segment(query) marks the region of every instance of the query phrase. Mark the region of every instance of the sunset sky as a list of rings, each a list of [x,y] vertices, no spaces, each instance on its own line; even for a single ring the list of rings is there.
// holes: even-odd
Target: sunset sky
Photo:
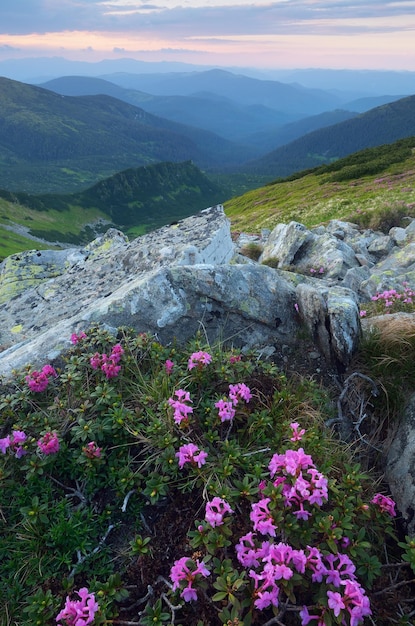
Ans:
[[[264,68],[330,68],[415,70],[415,0],[281,0],[273,1],[233,0],[99,0],[2,0],[0,10],[0,60],[29,57],[50,56],[93,62],[105,59],[130,58],[146,61],[178,61],[203,65],[236,66]]]

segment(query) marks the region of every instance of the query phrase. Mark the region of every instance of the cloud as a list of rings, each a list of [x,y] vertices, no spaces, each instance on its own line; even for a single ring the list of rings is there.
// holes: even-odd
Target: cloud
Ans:
[[[20,48],[19,48],[5,44],[6,45],[2,45],[0,41],[0,53],[6,53],[19,52],[20,50]]]
[[[16,0],[8,2],[2,1],[0,7],[0,47],[2,54],[33,55],[40,51],[51,56],[63,45],[67,54],[81,58],[83,53],[100,58],[148,55],[175,56],[192,63],[192,55],[211,55],[213,59],[227,54],[225,63],[238,64],[239,59],[268,65],[276,58],[278,66],[291,66],[301,53],[305,64],[313,61],[312,52],[317,51],[314,62],[322,66],[321,61],[340,63],[353,53],[360,64],[369,58],[372,67],[377,55],[384,58],[384,66],[392,62],[406,68],[413,68],[415,64],[415,51],[411,37],[415,28],[414,0],[179,0]]]
[[[321,31],[329,28],[329,23],[335,23],[338,33],[343,21],[345,32],[360,32],[359,20],[371,20],[371,28],[375,33],[377,28],[383,29],[382,20],[413,14],[413,2],[408,0],[385,0],[380,2],[375,0],[285,0],[274,1],[232,0],[204,0],[158,1],[148,2],[137,0],[19,0],[11,3],[2,2],[0,9],[0,31],[9,34],[19,34],[55,32],[60,30],[97,31],[117,32],[121,30],[136,30],[140,32],[156,31],[163,36],[170,32],[173,26],[180,35],[201,34],[255,34],[266,33],[280,34]]]

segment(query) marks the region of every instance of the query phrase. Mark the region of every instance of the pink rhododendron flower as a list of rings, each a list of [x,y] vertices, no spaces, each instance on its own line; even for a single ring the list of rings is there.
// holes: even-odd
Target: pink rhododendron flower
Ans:
[[[270,498],[264,498],[257,502],[252,504],[252,510],[250,514],[250,518],[253,523],[253,527],[255,531],[259,531],[262,535],[268,534],[274,538],[276,535],[276,527],[271,513],[268,508],[268,505],[271,500]]]
[[[87,338],[87,335],[82,331],[78,334],[74,333],[72,334],[70,339],[72,344],[75,345],[81,341],[83,339]]]
[[[42,438],[38,440],[37,444],[43,454],[47,455],[54,454],[58,452],[60,447],[58,438],[56,433],[47,432]]]
[[[115,364],[117,364],[120,360],[123,354],[124,354],[124,350],[121,344],[117,344],[113,346],[111,353],[109,357],[109,360]]]
[[[214,497],[211,501],[206,504],[206,509],[205,518],[208,523],[213,527],[219,526],[223,524],[223,519],[226,513],[234,513],[230,506],[226,501],[219,497]]]
[[[238,559],[243,566],[248,567],[258,567],[260,562],[260,556],[254,542],[255,533],[250,532],[245,535],[241,537],[238,543],[235,547]]]
[[[168,403],[173,407],[174,411],[174,420],[178,425],[183,421],[187,421],[190,414],[193,413],[193,408],[184,403],[188,402],[192,402],[190,398],[190,393],[182,389],[178,389],[180,390],[175,391],[174,395],[177,396],[177,400],[172,398],[168,398]]]
[[[314,467],[312,459],[310,455],[305,454],[303,448],[299,448],[298,450],[287,450],[283,455],[274,454],[269,465],[269,469],[272,477],[279,471],[281,470],[294,476],[301,470],[310,467]]]
[[[390,516],[395,517],[396,513],[395,509],[396,503],[390,498],[379,493],[373,497],[371,502],[379,507],[381,511],[389,514]]]
[[[201,563],[197,558],[196,562],[187,557],[183,557],[180,559],[175,561],[170,572],[170,577],[173,583],[173,591],[180,588],[182,581],[187,582],[187,586],[182,590],[181,596],[186,602],[194,600],[197,600],[197,593],[193,586],[197,575],[204,577],[210,576],[210,573],[203,561]]]
[[[174,362],[169,359],[168,358],[165,362],[165,369],[167,374],[169,375],[172,373],[174,366]]]
[[[101,365],[101,369],[105,374],[108,380],[109,379],[116,377],[119,373],[121,369],[121,366],[116,364],[113,360],[108,360]]]
[[[105,374],[108,379],[116,377],[119,373],[121,369],[121,365],[118,365],[122,355],[124,354],[124,350],[120,344],[116,344],[112,349],[110,356],[104,353],[101,354],[97,352],[90,358],[90,365],[94,370],[101,369]]]
[[[102,363],[102,355],[97,352],[90,358],[90,363],[91,367],[95,370],[100,368]]]
[[[191,370],[196,367],[200,368],[205,366],[211,363],[213,357],[208,353],[203,351],[199,351],[191,354],[191,355],[188,361],[188,369]]]
[[[307,546],[305,554],[306,554],[306,567],[312,571],[312,582],[316,582],[321,583],[324,577],[327,572],[327,569],[323,562],[323,556],[318,548],[316,547]]]
[[[235,384],[229,384],[229,396],[232,401],[234,405],[237,405],[239,400],[242,399],[248,403],[252,397],[252,394],[248,386],[243,383],[239,383]]]
[[[313,620],[318,620],[317,625],[318,626],[324,626],[324,621],[322,615],[313,614],[309,614],[308,607],[304,606],[302,610],[300,611],[299,615],[301,619],[301,626],[306,626]]]
[[[27,438],[26,434],[22,431],[13,431],[10,440],[10,447],[15,454],[15,458],[20,458],[28,452],[26,451],[22,445],[25,442]]]
[[[231,364],[235,364],[237,362],[241,361],[242,358],[241,355],[232,355],[231,357],[230,355],[229,361]]]
[[[47,376],[49,377],[51,376],[56,377],[57,375],[56,371],[49,363],[42,368],[42,372]]]
[[[4,455],[10,446],[10,436],[8,435],[7,437],[0,439],[0,450]]]
[[[101,453],[102,449],[98,447],[95,441],[92,441],[82,448],[82,450],[87,457],[90,458],[97,458],[101,457]]]
[[[15,430],[11,434],[0,440],[0,451],[4,454],[6,454],[7,449],[14,454],[16,458],[20,458],[24,455],[27,454],[27,450],[23,446],[23,445],[27,438],[27,436],[23,431],[19,431]]]
[[[235,415],[235,410],[231,401],[227,401],[222,399],[215,403],[215,407],[218,408],[218,411],[221,422],[227,421],[231,421]]]
[[[294,442],[296,441],[300,441],[305,433],[305,429],[298,430],[300,425],[296,422],[294,422],[290,424],[290,426],[293,432],[291,437],[290,440]]]
[[[28,385],[30,390],[36,392],[40,392],[44,391],[47,387],[49,383],[49,377],[56,377],[57,374],[54,368],[50,365],[45,365],[41,371],[34,371],[25,377],[26,382]]]
[[[356,578],[355,573],[356,568],[350,558],[345,554],[337,553],[339,554],[328,554],[324,556],[324,562],[326,565],[326,571],[325,575],[327,584],[332,584],[336,587],[340,587],[342,580],[348,579],[353,580]]]
[[[95,613],[99,610],[99,606],[95,599],[94,593],[89,593],[88,588],[81,588],[80,590],[75,592],[81,600],[71,600],[68,595],[64,607],[56,617],[56,622],[60,622],[64,619],[66,626],[86,626],[93,623],[95,617]]]
[[[178,459],[179,468],[182,469],[185,463],[190,463],[193,465],[197,465],[200,469],[205,463],[208,455],[204,450],[199,450],[198,446],[192,443],[184,445],[180,447],[178,452],[175,455]]]

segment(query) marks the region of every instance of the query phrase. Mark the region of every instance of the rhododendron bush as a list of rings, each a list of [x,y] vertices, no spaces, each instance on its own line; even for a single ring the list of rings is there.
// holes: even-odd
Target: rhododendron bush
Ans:
[[[136,624],[182,624],[188,626],[233,624],[358,625],[369,619],[385,625],[372,600],[385,584],[385,572],[393,560],[397,572],[409,572],[415,550],[409,539],[399,547],[395,534],[396,504],[374,479],[362,472],[349,445],[345,447],[325,424],[332,415],[327,395],[312,381],[293,382],[272,363],[222,345],[208,346],[198,337],[186,347],[163,346],[151,336],[120,328],[116,334],[93,327],[72,333],[72,348],[59,360],[20,372],[2,389],[0,433],[0,555],[1,559],[0,592],[6,616],[1,624],[37,625]]]

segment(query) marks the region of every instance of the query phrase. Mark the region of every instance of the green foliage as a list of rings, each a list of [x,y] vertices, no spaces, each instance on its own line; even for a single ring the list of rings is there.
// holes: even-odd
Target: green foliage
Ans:
[[[238,163],[243,161],[243,151],[240,146],[209,132],[157,117],[137,107],[105,95],[74,97],[64,97],[48,90],[0,77],[0,126],[2,130],[0,145],[0,188],[36,193],[60,193],[83,189],[132,165],[143,166],[167,161],[180,162],[191,159],[200,167],[215,167],[219,169],[227,163]]]
[[[241,254],[253,260],[257,261],[259,258],[262,252],[262,246],[256,243],[252,242],[251,242],[242,247],[240,251]]]
[[[278,179],[267,185],[225,202],[225,210],[230,219],[235,230],[246,232],[257,232],[262,228],[272,228],[279,223],[286,223],[292,220],[299,221],[310,227],[326,222],[331,219],[341,219],[355,223],[362,227],[384,230],[391,226],[400,225],[403,216],[413,216],[415,207],[413,152],[415,145],[415,137],[409,137],[390,144],[366,149],[335,161],[330,164],[298,172],[285,179]]]
[[[260,611],[253,605],[257,595],[248,570],[236,558],[235,543],[251,529],[250,510],[261,495],[269,499],[272,518],[280,534],[279,539],[298,549],[313,545],[327,555],[343,551],[355,562],[360,583],[369,590],[380,577],[385,532],[393,533],[391,519],[369,502],[375,488],[372,480],[350,461],[349,454],[324,426],[329,398],[311,381],[291,381],[271,363],[257,360],[255,353],[244,355],[224,346],[206,347],[199,336],[185,348],[163,346],[150,336],[120,328],[116,337],[104,330],[90,329],[86,336],[75,336],[76,345],[55,366],[57,373],[42,392],[29,390],[25,372],[16,373],[16,381],[5,388],[0,399],[0,437],[6,450],[0,457],[0,510],[2,529],[0,540],[0,592],[8,619],[0,624],[49,624],[73,591],[84,586],[94,593],[100,608],[93,623],[109,623],[126,609],[127,581],[131,607],[139,604],[139,624],[173,623],[176,617],[188,626],[199,624],[202,615],[209,615],[210,623],[261,624],[275,614],[271,607]],[[316,466],[328,479],[328,503],[313,509],[310,521],[300,520],[285,503],[281,485],[270,482],[268,464],[273,454],[300,447],[313,456]],[[168,578],[173,563],[184,556],[207,564],[211,575],[198,581],[200,613],[171,589]],[[328,585],[318,586],[296,572],[291,579],[281,581],[281,598],[293,608],[314,602],[324,607],[324,601],[313,596],[316,590],[325,595]],[[245,382],[253,397],[234,406],[235,416],[221,421],[216,404],[227,399],[231,385]],[[233,512],[214,528],[203,515],[205,503],[215,497],[226,499]],[[181,447],[191,443],[208,454],[203,463],[188,461],[180,468],[178,462]],[[184,392],[193,411],[184,420],[175,418],[176,391]],[[48,455],[42,452],[37,441],[48,432],[57,434],[60,449]],[[118,349],[120,370],[108,376],[102,366]],[[4,442],[8,435],[22,431],[27,435],[20,449]],[[211,362],[196,361],[195,367],[188,369],[189,355],[209,351]],[[290,441],[294,420],[306,431],[300,443]],[[299,624],[293,609],[291,624]]]
[[[383,146],[415,135],[414,112],[415,98],[411,96],[373,109],[355,117],[333,125],[310,132],[291,142],[276,149],[257,160],[248,164],[245,169],[250,171],[277,177],[289,176],[296,172],[320,166],[322,163],[329,164],[347,156],[371,147]],[[361,172],[374,173],[375,168],[361,167]],[[348,175],[355,177],[358,173],[359,168],[349,171]],[[380,161],[376,167],[382,166]]]
[[[0,231],[0,255],[4,257],[39,245],[38,241],[14,235],[12,229],[26,228],[29,236],[40,238],[41,242],[62,242],[78,245],[89,242],[100,232],[108,229],[111,225],[123,230],[133,237],[192,215],[198,211],[222,201],[224,190],[212,182],[192,162],[179,163],[164,163],[126,170],[104,180],[83,192],[64,195],[53,194],[33,195],[22,193],[12,193],[0,190],[0,220],[9,230]],[[13,246],[13,236],[16,240]]]

